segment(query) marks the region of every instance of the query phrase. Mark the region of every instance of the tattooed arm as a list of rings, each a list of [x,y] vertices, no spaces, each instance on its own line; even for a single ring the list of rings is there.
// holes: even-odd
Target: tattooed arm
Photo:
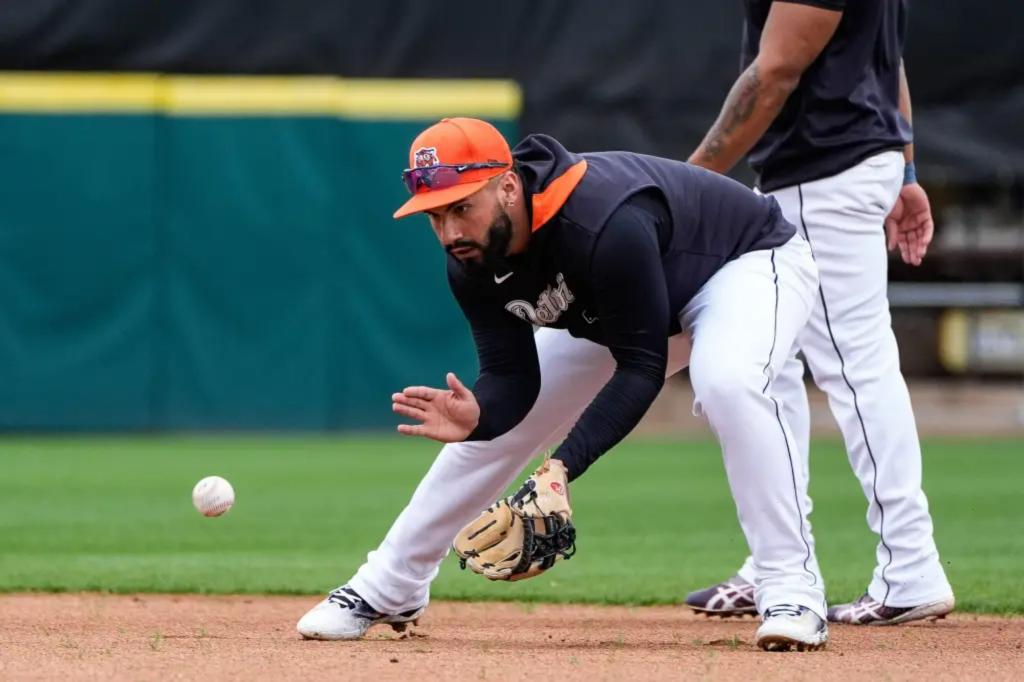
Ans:
[[[842,16],[842,12],[824,7],[843,6],[839,2],[778,1],[772,3],[761,37],[758,56],[740,76],[731,89],[719,116],[689,161],[694,164],[719,172],[726,172],[744,156],[764,133],[781,110],[786,100],[796,87],[802,74],[824,48],[834,33]]]

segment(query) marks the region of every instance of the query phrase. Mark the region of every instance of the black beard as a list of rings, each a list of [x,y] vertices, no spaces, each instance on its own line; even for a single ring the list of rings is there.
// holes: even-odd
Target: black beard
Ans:
[[[474,276],[484,276],[508,272],[512,269],[507,265],[507,256],[512,237],[512,224],[510,216],[504,209],[499,208],[499,213],[488,229],[486,243],[481,245],[474,242],[460,241],[450,245],[449,250],[463,246],[469,246],[478,248],[481,254],[479,260],[463,261],[461,263],[468,273]]]

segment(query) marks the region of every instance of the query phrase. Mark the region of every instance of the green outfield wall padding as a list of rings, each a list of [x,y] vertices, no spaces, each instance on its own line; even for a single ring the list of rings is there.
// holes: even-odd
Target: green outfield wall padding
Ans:
[[[467,325],[447,289],[443,254],[423,217],[394,222],[390,215],[406,194],[399,180],[412,137],[430,121],[370,121],[311,116],[25,115],[0,115],[0,428],[7,430],[74,429],[298,429],[383,428],[397,423],[390,410],[390,393],[412,383],[442,384],[445,371],[454,370],[471,382],[477,365]],[[495,121],[512,138],[516,133],[512,121]]]

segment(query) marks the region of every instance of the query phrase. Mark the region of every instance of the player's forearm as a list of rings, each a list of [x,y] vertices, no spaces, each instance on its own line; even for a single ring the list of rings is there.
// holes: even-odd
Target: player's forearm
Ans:
[[[491,440],[504,434],[521,422],[533,407],[540,390],[540,373],[538,368],[511,375],[481,374],[473,388],[473,393],[480,408],[480,417],[476,428],[466,437],[466,441]]]
[[[724,174],[744,157],[765,132],[778,115],[787,99],[799,82],[799,72],[782,68],[768,68],[757,58],[741,75],[730,91],[719,116],[697,149],[689,158],[689,162]]]
[[[664,383],[664,370],[657,376],[652,372],[627,369],[620,366],[584,412],[565,440],[551,457],[565,464],[570,482],[577,478],[602,455],[617,444],[634,429],[656,398]]]
[[[901,60],[899,76],[899,94],[898,103],[899,111],[908,124],[912,125],[912,108],[908,82],[903,61]],[[905,159],[908,164],[914,161],[914,150],[913,143],[905,144],[904,153]]]
[[[471,325],[478,356],[480,371],[472,391],[480,410],[477,426],[465,440],[490,440],[504,434],[523,420],[534,404],[540,389],[540,368],[531,326],[514,318],[503,311],[495,313],[484,306],[464,303],[463,308]]]

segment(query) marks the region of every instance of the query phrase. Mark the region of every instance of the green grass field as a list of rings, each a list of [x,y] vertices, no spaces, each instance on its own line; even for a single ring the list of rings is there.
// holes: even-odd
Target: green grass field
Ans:
[[[235,437],[5,438],[0,441],[0,590],[321,593],[345,580],[381,538],[437,452],[432,442],[384,437]],[[579,537],[579,555],[539,578],[518,583],[492,583],[460,570],[449,556],[433,590],[433,598],[542,600],[645,604],[678,602],[685,591],[732,574],[746,554],[716,446],[709,442],[660,442],[632,440],[615,449],[572,487]],[[1021,488],[1024,477],[1024,442],[996,441],[934,441],[926,444],[925,481],[936,523],[938,543],[962,611],[1024,613],[1024,542]],[[817,442],[812,452],[813,523],[831,601],[853,598],[864,590],[873,564],[874,539],[864,524],[866,505],[838,442]],[[224,475],[239,494],[235,508],[225,517],[207,520],[193,510],[189,494],[194,483],[208,473]]]

